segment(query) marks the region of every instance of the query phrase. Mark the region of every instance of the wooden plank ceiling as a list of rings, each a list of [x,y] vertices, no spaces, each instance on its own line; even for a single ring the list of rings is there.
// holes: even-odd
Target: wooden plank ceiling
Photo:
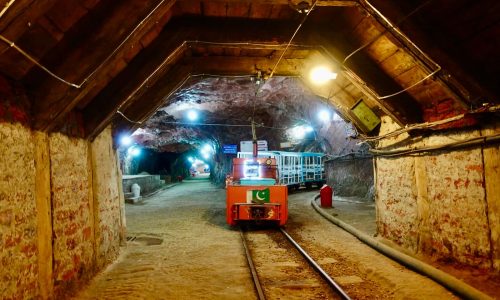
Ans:
[[[86,137],[94,137],[111,122],[121,129],[134,128],[130,120],[140,121],[146,119],[169,98],[170,94],[190,76],[204,73],[223,75],[270,73],[303,17],[296,9],[313,5],[311,1],[281,0],[221,0],[217,1],[173,0],[64,0],[4,1],[0,3],[0,72],[6,77],[22,83],[32,97],[33,127],[43,130],[56,130],[72,115],[82,116]],[[338,79],[325,88],[312,88],[317,94],[328,98],[344,117],[357,122],[349,110],[361,98],[380,115],[387,114],[403,125],[423,121],[422,110],[436,105],[441,101],[452,99],[456,112],[485,103],[497,103],[500,92],[497,77],[500,24],[500,5],[493,0],[466,1],[434,0],[390,1],[384,0],[368,1],[319,0],[298,33],[273,75],[305,77],[305,72],[317,62],[332,64],[339,72]]]

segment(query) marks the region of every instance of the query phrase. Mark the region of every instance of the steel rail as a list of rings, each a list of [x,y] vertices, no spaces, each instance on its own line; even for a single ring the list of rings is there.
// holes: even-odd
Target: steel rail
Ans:
[[[239,227],[240,233],[248,264],[251,271],[252,276],[254,284],[254,286],[257,292],[259,300],[264,300],[266,299],[262,289],[262,287],[259,280],[256,269],[250,254],[244,233],[241,227]]]
[[[343,289],[324,271],[308,254],[283,228],[280,228],[280,230],[288,240],[305,258],[322,277],[327,281],[329,285],[335,289],[342,297],[342,298],[347,300],[351,300],[351,299]]]

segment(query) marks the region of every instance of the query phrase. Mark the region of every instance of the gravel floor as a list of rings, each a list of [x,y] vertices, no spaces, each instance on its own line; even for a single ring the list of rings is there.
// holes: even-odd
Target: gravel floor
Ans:
[[[147,199],[141,205],[126,205],[126,212],[129,241],[123,249],[119,259],[99,275],[77,295],[74,299],[256,299],[252,281],[244,255],[238,230],[229,228],[225,223],[225,190],[217,189],[206,181],[187,181]],[[363,244],[349,234],[326,221],[313,210],[309,203],[317,192],[304,192],[289,195],[290,218],[286,228],[319,263],[356,299],[455,299],[453,295],[438,284],[403,267]],[[268,299],[287,299],[286,294],[278,294]],[[303,299],[308,299],[308,291],[304,290]],[[275,268],[291,268],[279,265]]]

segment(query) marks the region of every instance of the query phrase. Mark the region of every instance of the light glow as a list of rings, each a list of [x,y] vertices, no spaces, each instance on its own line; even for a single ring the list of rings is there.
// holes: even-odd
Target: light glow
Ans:
[[[191,111],[188,111],[186,117],[187,115],[188,120],[193,121],[197,120],[198,119],[198,115],[197,111],[193,110],[189,110]]]
[[[329,68],[322,66],[315,68],[311,70],[310,75],[311,82],[318,85],[324,84],[330,80],[335,79],[336,79],[337,75],[338,74],[332,71]]]
[[[129,146],[132,142],[132,138],[130,136],[126,135],[120,138],[120,144],[124,146]]]
[[[326,122],[330,121],[331,116],[330,112],[326,110],[323,110],[318,113],[318,117],[321,121]]]
[[[207,152],[207,153],[212,151],[212,147],[210,145],[206,144],[202,149],[202,152]]]
[[[128,154],[134,157],[136,157],[140,155],[141,153],[141,149],[137,147],[130,147],[127,151]]]

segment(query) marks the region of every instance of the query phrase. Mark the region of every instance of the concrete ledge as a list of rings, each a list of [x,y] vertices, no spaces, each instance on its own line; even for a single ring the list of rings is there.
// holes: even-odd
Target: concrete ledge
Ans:
[[[125,202],[131,204],[136,204],[142,201],[143,197],[142,196],[136,197],[129,197],[125,196]]]
[[[162,180],[160,179],[160,175],[124,175],[122,179],[123,183],[123,191],[125,194],[131,192],[131,187],[135,182],[140,186],[141,190],[141,195],[145,195],[150,194],[161,188],[164,184]]]

